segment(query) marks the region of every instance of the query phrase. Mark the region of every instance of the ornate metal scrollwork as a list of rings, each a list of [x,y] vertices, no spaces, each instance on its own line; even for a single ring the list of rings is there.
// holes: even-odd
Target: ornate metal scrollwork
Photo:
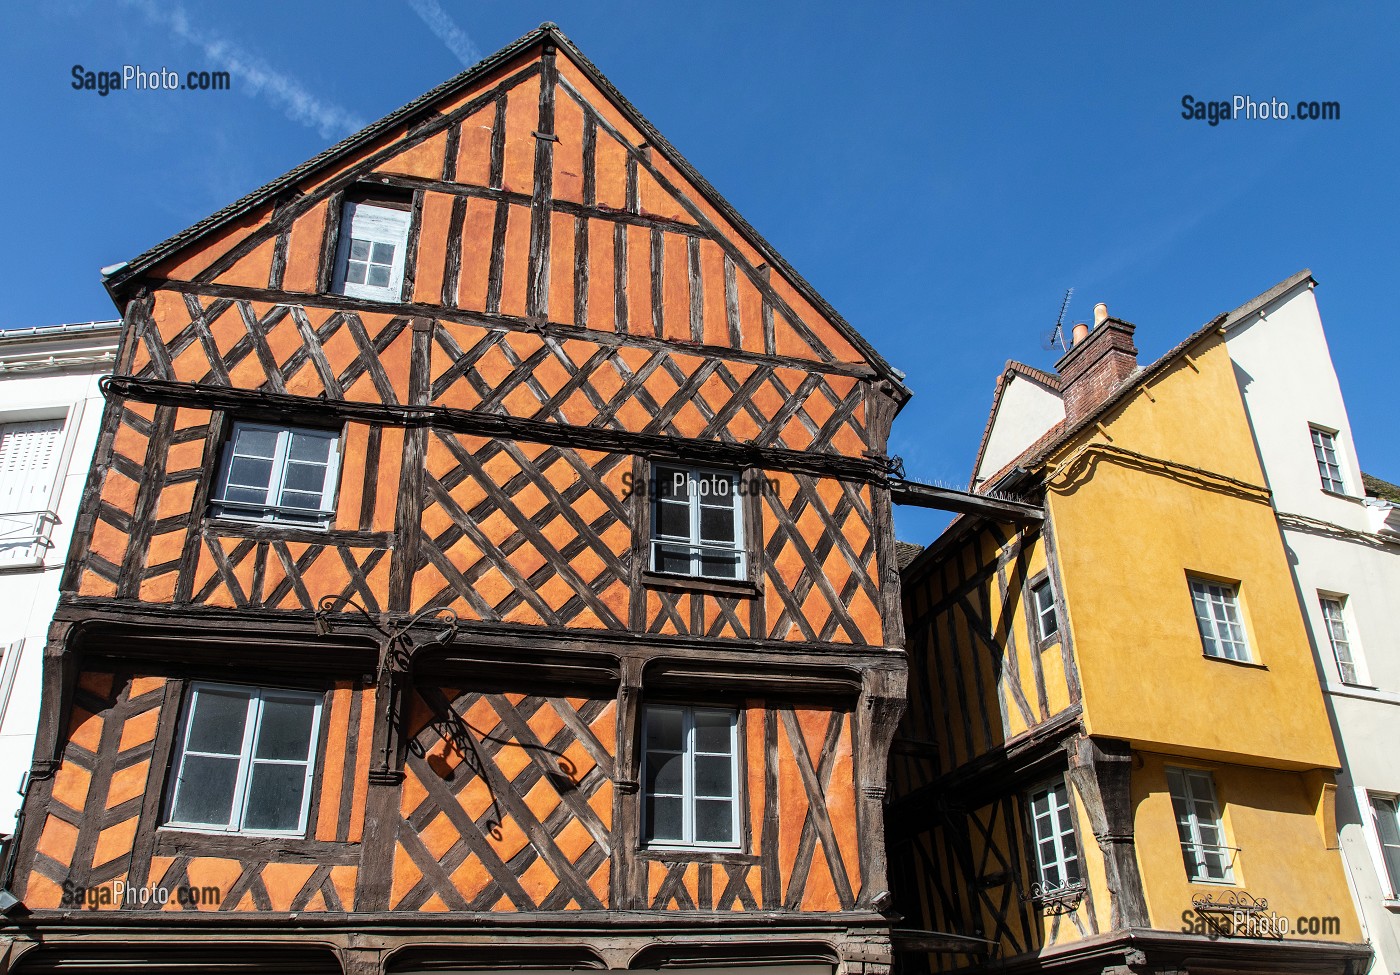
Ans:
[[[1086,895],[1087,888],[1083,883],[1054,887],[1047,887],[1042,883],[1038,882],[1031,885],[1029,892],[1022,896],[1022,900],[1033,902],[1046,916],[1068,915],[1080,908]]]

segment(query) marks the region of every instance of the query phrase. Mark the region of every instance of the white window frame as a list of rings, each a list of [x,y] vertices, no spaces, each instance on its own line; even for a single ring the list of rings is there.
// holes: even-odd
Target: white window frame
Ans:
[[[1378,874],[1387,891],[1386,901],[1400,904],[1400,795],[1367,791],[1365,795],[1371,820],[1370,825],[1373,838]],[[1388,816],[1398,842],[1388,842],[1382,829],[1382,818]],[[1394,868],[1387,857],[1387,850],[1396,850]],[[1382,809],[1379,804],[1386,804],[1389,809]]]
[[[1318,595],[1322,626],[1327,643],[1330,647],[1339,680],[1344,684],[1355,686],[1368,686],[1368,681],[1354,633],[1355,627],[1350,623],[1349,597],[1344,594],[1319,591]]]
[[[0,564],[0,568],[11,570],[43,570],[52,556],[60,562],[65,555],[63,549],[55,546],[52,537],[59,522],[58,513],[84,413],[85,400],[79,399],[72,402],[23,408],[0,413],[0,426],[30,422],[61,421],[52,478],[47,486],[47,506],[43,509],[0,513],[0,534],[34,539],[27,547],[27,555],[16,549]]]
[[[1055,603],[1055,591],[1048,573],[1031,586],[1032,608],[1036,629],[1035,636],[1038,643],[1050,640],[1059,635],[1059,617]],[[1046,626],[1047,617],[1055,627],[1047,631]],[[1043,597],[1048,599],[1048,604],[1043,601]]]
[[[646,705],[642,718],[642,787],[639,791],[642,802],[641,820],[643,844],[647,849],[688,849],[733,851],[742,849],[741,821],[742,789],[738,734],[739,714],[737,709],[665,704]],[[726,797],[711,796],[699,797],[695,793],[694,768],[697,755],[713,756],[718,753],[696,751],[695,745],[695,715],[700,712],[725,715],[729,723],[730,734],[729,751],[732,792],[729,797],[731,812],[731,840],[727,842],[700,841],[694,838],[695,817],[694,810],[697,798],[717,799]],[[681,753],[683,769],[682,794],[682,839],[647,839],[652,828],[647,815],[647,798],[654,793],[647,791],[648,765],[653,749],[648,748],[646,729],[651,716],[660,712],[680,713],[682,718],[683,749]],[[656,793],[666,797],[674,797],[673,793]],[[666,754],[678,754],[667,749]]]
[[[1254,663],[1249,645],[1246,627],[1238,593],[1239,589],[1237,584],[1193,576],[1188,578],[1194,613],[1205,657],[1247,663]],[[1202,611],[1203,605],[1207,613],[1203,616]]]
[[[183,831],[255,836],[305,836],[311,803],[320,738],[323,696],[313,692],[202,682],[192,684],[178,737],[179,747],[172,760],[172,773],[166,818],[161,826]],[[181,789],[184,760],[189,752],[187,747],[199,694],[205,691],[245,696],[248,700],[235,789],[230,807],[229,820],[225,825],[181,821],[174,818]],[[262,830],[243,827],[249,799],[248,786],[256,764],[298,765],[298,761],[283,759],[255,759],[258,734],[261,728],[263,704],[268,698],[300,701],[313,704],[301,805],[297,828],[289,830]],[[196,757],[212,753],[193,752]]]
[[[341,432],[322,429],[242,421],[234,421],[230,435],[225,443],[211,502],[211,513],[214,517],[231,520],[281,524],[314,529],[327,529],[333,520],[341,459]],[[225,500],[235,447],[240,432],[245,430],[261,430],[277,433],[266,502],[262,504]],[[300,433],[324,438],[330,441],[326,471],[321,493],[321,507],[316,510],[280,505],[280,501],[290,452],[292,435]]]
[[[1339,494],[1346,494],[1346,486],[1342,468],[1341,455],[1337,440],[1337,431],[1314,424],[1309,424],[1310,440],[1322,487],[1326,491]]]
[[[742,486],[742,476],[739,472],[695,467],[667,462],[655,462],[652,467],[654,489],[652,498],[648,570],[661,574],[725,582],[748,582],[748,564]],[[732,543],[703,542],[700,535],[701,511],[704,507],[723,509],[723,505],[706,502],[694,488],[697,478],[726,477],[730,484],[730,508],[733,513],[734,536]],[[684,474],[689,478],[687,489],[689,513],[689,533],[687,537],[660,535],[660,506],[677,502],[663,499],[660,487],[663,471]],[[659,569],[658,551],[662,548],[690,548],[690,568],[688,572],[680,573]],[[735,575],[705,574],[702,555],[706,551],[735,557]]]
[[[370,201],[348,201],[343,205],[331,291],[348,297],[397,302],[401,300],[412,217],[412,212]],[[395,253],[390,268],[389,283],[384,286],[350,282],[347,278],[352,242],[356,239],[395,246]]]
[[[1031,824],[1031,836],[1042,896],[1047,896],[1084,887],[1082,859],[1079,852],[1074,813],[1067,783],[1062,776],[1031,791],[1026,798]],[[1060,828],[1060,812],[1068,813],[1070,825],[1067,831]],[[1058,870],[1060,882],[1053,885],[1046,875],[1051,868]],[[1044,855],[1044,844],[1050,844],[1053,850],[1053,859],[1046,861]],[[1071,865],[1075,876],[1071,878]]]
[[[1221,809],[1216,797],[1212,772],[1202,769],[1167,767],[1166,772],[1169,793],[1188,879],[1194,883],[1231,885],[1235,884],[1233,863],[1236,850],[1226,844],[1226,833]],[[1206,853],[1213,850],[1220,860],[1221,868],[1218,875],[1214,875]],[[1179,802],[1186,807],[1185,817],[1177,807]],[[1201,806],[1209,811],[1208,818],[1202,818]],[[1213,835],[1216,841],[1211,841],[1208,836]]]

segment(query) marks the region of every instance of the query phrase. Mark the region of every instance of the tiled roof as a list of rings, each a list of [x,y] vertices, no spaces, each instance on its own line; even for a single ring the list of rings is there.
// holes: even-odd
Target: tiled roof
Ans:
[[[896,540],[895,544],[896,564],[898,569],[903,570],[922,552],[924,547],[920,545]]]

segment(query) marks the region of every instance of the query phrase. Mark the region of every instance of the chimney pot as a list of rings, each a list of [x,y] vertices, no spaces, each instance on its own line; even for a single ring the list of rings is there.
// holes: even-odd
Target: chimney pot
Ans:
[[[1090,330],[1088,323],[1078,323],[1073,327],[1072,336],[1072,346],[1078,346],[1082,341],[1088,337]]]
[[[1094,312],[1094,321],[1096,326],[1101,325],[1108,319],[1108,311],[1105,303],[1101,302],[1095,305]]]

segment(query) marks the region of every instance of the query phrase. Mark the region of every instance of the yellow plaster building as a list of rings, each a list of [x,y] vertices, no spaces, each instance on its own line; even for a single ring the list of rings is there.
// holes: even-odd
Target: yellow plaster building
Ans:
[[[1229,323],[1255,312],[1267,294],[1207,324],[1148,368],[1137,366],[1133,326],[1097,309],[1095,327],[1079,326],[1054,375],[1011,362],[1000,378],[976,466],[973,489],[1037,503],[1043,514],[1012,523],[964,516],[902,570],[912,697],[895,746],[890,834],[899,908],[922,934],[905,938],[909,971],[1026,970],[1149,972],[1215,971],[1364,972],[1370,961],[1337,848],[1333,808],[1338,760],[1285,551],[1223,336]]]

